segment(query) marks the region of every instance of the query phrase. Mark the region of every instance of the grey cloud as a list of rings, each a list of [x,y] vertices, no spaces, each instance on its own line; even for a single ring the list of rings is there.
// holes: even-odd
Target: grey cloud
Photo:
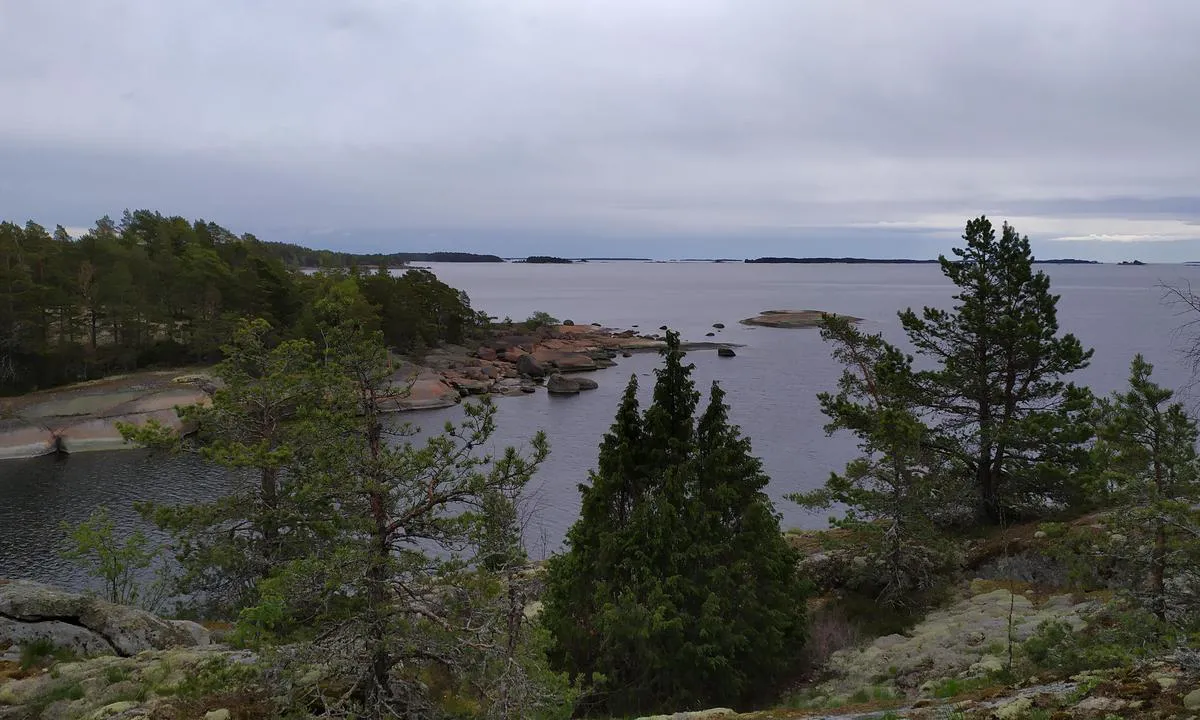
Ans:
[[[818,254],[832,236],[874,255],[927,255],[948,247],[967,214],[1031,216],[1035,239],[1096,233],[1147,235],[1141,220],[1169,221],[1167,251],[1190,260],[1188,224],[1198,221],[1200,103],[1191,87],[1200,72],[1200,6],[1188,0],[1052,0],[883,2],[876,0],[801,3],[784,0],[523,1],[367,0],[117,0],[105,3],[41,0],[0,4],[0,164],[0,214],[83,225],[99,214],[142,205],[213,219],[239,229],[295,234],[335,228],[340,234],[315,236],[341,245],[506,239],[514,254],[606,238],[673,257],[735,241],[738,247]],[[1100,241],[1069,246],[1077,254],[1117,252]]]

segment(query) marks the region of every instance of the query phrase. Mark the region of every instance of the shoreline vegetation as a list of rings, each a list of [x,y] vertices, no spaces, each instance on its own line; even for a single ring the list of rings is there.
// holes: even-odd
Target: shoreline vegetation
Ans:
[[[521,396],[545,389],[553,394],[572,394],[595,386],[593,381],[581,382],[576,374],[615,366],[617,356],[641,352],[658,352],[666,346],[663,335],[589,325],[543,323],[540,317],[532,323],[495,323],[474,349],[447,343],[416,357],[394,356],[390,359],[391,381],[402,391],[390,400],[389,410],[403,412],[452,407],[470,396]],[[0,398],[0,461],[63,453],[135,449],[141,446],[125,441],[120,425],[140,426],[153,421],[187,436],[197,428],[181,420],[174,408],[192,405],[207,406],[220,384],[210,365],[137,371],[8,398]],[[701,341],[681,344],[687,350],[731,348],[737,344]]]
[[[1200,714],[1200,430],[1190,410],[1152,379],[1152,366],[1136,355],[1123,390],[1102,398],[1070,380],[1094,354],[1059,326],[1049,276],[1036,270],[1028,238],[983,216],[967,221],[961,246],[939,268],[957,288],[952,308],[905,309],[897,315],[913,355],[844,316],[791,310],[797,323],[815,324],[842,374],[817,396],[827,432],[853,436],[859,454],[818,487],[786,496],[802,507],[836,513],[825,531],[784,531],[766,488],[771,480],[736,424],[719,382],[700,392],[678,335],[666,327],[650,402],[642,407],[637,376],[631,377],[588,476],[577,478],[582,507],[563,550],[534,563],[526,550],[527,486],[552,449],[541,431],[520,445],[496,449],[496,406],[485,397],[464,405],[464,420],[418,442],[381,419],[395,407],[397,359],[390,322],[424,294],[392,296],[408,287],[382,274],[320,273],[312,281],[312,323],[277,326],[263,318],[237,322],[212,374],[212,403],[181,409],[179,422],[200,429],[191,441],[163,423],[120,424],[121,434],[158,452],[191,452],[256,478],[227,498],[192,506],[138,504],[137,510],[169,535],[176,568],[158,578],[181,603],[174,614],[206,621],[203,627],[164,622],[126,607],[161,593],[141,593],[139,577],[162,559],[137,532],[119,537],[102,508],[78,528],[64,528],[66,556],[92,574],[114,604],[0,579],[0,717],[420,718],[648,718],[776,720],[809,717],[945,720],[1094,720],[1183,717]],[[460,332],[459,342],[439,337],[412,353],[434,372],[504,382],[487,371],[503,361],[532,380],[535,365],[569,393],[585,389],[572,372],[611,363],[615,347],[580,348],[597,330],[536,313],[523,323],[497,322],[471,309],[466,326],[447,326],[432,304],[420,306],[438,332]],[[125,644],[122,638],[144,628],[161,628],[163,643]],[[1178,299],[1195,311],[1200,298],[1176,288]]]

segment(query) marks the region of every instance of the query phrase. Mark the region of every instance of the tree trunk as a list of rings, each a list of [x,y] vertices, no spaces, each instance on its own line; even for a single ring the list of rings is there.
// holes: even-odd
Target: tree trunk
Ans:
[[[999,525],[1002,520],[1002,514],[999,492],[998,474],[994,470],[989,450],[982,450],[978,459],[976,480],[979,493],[979,506],[978,513],[980,521],[992,525]]]
[[[264,561],[260,570],[261,574],[264,578],[270,574],[271,570],[280,557],[279,549],[278,522],[278,494],[277,469],[271,468],[262,468],[260,476],[260,496],[264,511],[263,515],[262,530],[264,545],[263,549]]]
[[[1152,609],[1160,621],[1165,621],[1166,615],[1165,582],[1167,547],[1167,541],[1165,523],[1159,517],[1155,521],[1155,541],[1151,563],[1151,579]],[[1164,495],[1164,478],[1162,464],[1156,439],[1154,451],[1154,464],[1156,499],[1160,501]]]
[[[389,518],[386,494],[379,489],[383,486],[379,476],[372,478],[373,487],[368,493],[372,524],[372,538],[371,561],[367,571],[370,636],[366,639],[370,649],[370,674],[368,688],[368,712],[373,717],[384,717],[384,709],[390,705],[391,692],[389,678],[392,660],[387,644],[386,615],[390,600],[388,588],[389,532]],[[377,475],[382,471],[379,463],[382,452],[382,429],[378,416],[378,404],[374,392],[369,389],[364,393],[364,420],[370,458],[370,472]]]

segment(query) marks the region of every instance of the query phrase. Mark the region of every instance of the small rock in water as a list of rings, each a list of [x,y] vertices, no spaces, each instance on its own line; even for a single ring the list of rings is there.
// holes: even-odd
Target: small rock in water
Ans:
[[[668,329],[668,326],[666,325],[660,325],[658,329],[664,331]]]
[[[736,357],[736,354],[732,348],[725,347],[721,347],[717,349],[717,353],[719,357],[725,357],[729,358]]]
[[[715,333],[711,332],[709,332],[704,335],[707,337],[715,337]]]
[[[546,382],[546,389],[550,394],[569,395],[578,394],[581,389],[579,382],[575,379],[568,378],[559,373],[555,373],[548,378]]]
[[[712,327],[716,329],[724,329],[725,325],[722,323],[713,323]]]
[[[632,353],[628,351],[624,351],[620,354],[625,358],[628,358],[632,357]]]

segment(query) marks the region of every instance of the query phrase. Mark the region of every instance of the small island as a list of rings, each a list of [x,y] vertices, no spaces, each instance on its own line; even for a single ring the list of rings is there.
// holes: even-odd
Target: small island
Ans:
[[[817,310],[767,310],[761,312],[758,316],[741,320],[740,323],[746,325],[788,329],[816,327],[825,313]],[[852,322],[860,322],[860,318],[842,315]]]
[[[552,256],[539,256],[529,256],[522,262],[530,264],[572,264],[574,261],[570,259]]]
[[[1122,261],[1118,263],[1118,265],[1127,266],[1142,266],[1146,264],[1142,261],[1138,260],[1133,260],[1131,261]]]

